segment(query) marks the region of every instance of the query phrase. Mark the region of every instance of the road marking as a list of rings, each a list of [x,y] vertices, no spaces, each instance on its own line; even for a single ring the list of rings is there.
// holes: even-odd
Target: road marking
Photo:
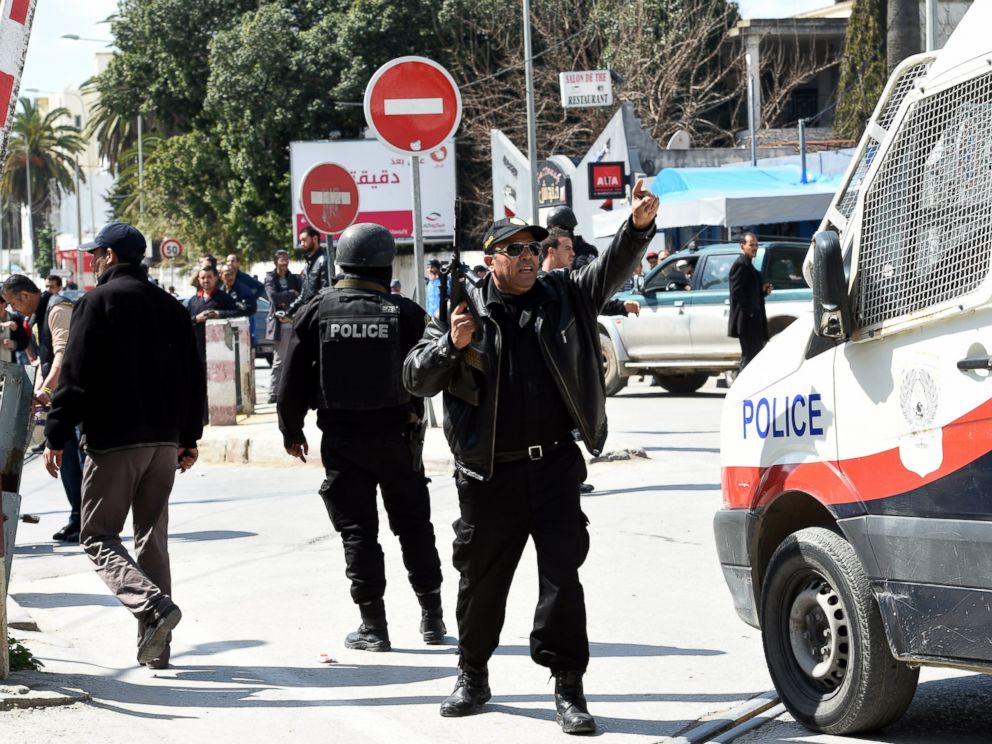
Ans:
[[[351,205],[352,202],[351,193],[347,191],[310,191],[311,204],[316,205]]]
[[[427,115],[444,113],[444,98],[404,98],[400,99],[384,99],[384,114],[389,116],[406,115]]]

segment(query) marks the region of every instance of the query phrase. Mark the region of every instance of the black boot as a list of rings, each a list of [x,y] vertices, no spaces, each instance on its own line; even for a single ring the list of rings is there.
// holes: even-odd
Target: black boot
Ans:
[[[583,693],[582,672],[559,672],[555,675],[555,698],[557,713],[556,719],[565,733],[570,734],[577,734],[594,733],[596,729],[595,719],[588,712],[586,700]]]
[[[459,670],[459,675],[454,690],[451,695],[442,702],[440,709],[441,717],[460,717],[477,713],[485,703],[491,699],[491,693],[488,682],[488,669],[484,666],[478,670],[462,663]]]
[[[391,651],[383,600],[379,599],[371,602],[360,603],[359,607],[362,618],[362,622],[357,631],[347,634],[345,641],[345,647],[354,650],[363,650],[377,652]]]
[[[436,592],[417,596],[422,609],[422,617],[420,625],[420,630],[425,644],[432,645],[443,644],[446,636],[446,627],[443,621],[443,613],[439,592]]]

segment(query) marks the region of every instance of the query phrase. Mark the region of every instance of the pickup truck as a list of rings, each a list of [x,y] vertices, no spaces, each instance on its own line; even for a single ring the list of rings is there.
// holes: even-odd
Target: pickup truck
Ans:
[[[740,349],[738,340],[727,336],[730,268],[741,251],[737,242],[707,246],[695,251],[685,251],[670,255],[643,277],[643,284],[617,294],[616,300],[637,300],[641,304],[640,316],[601,316],[599,320],[607,395],[613,395],[624,388],[630,376],[651,374],[666,391],[685,394],[697,391],[709,377],[736,371],[739,365]],[[801,315],[811,313],[812,292],[803,277],[802,266],[809,244],[800,242],[776,241],[760,244],[754,263],[774,290],[765,298],[770,337],[780,332]]]

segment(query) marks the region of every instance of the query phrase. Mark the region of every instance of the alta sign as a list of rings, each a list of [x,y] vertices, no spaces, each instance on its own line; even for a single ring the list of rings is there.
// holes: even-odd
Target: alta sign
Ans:
[[[588,164],[589,200],[621,198],[626,197],[626,187],[625,164],[622,160],[615,162],[597,162]]]
[[[609,106],[613,105],[612,82],[609,70],[596,70],[592,71],[581,71],[563,72],[559,74],[562,107],[567,108]]]

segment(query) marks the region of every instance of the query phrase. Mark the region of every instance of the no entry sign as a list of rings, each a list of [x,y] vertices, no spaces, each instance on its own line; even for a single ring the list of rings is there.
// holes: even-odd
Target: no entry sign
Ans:
[[[299,197],[300,206],[309,224],[324,234],[337,233],[351,225],[359,211],[358,187],[352,175],[343,167],[334,163],[321,163],[310,168],[302,179]]]
[[[461,122],[461,96],[452,76],[441,66],[428,58],[409,56],[392,60],[381,67],[374,73],[366,89],[364,103],[366,121],[379,140],[395,151],[409,155],[419,154],[436,149],[452,136]]]

